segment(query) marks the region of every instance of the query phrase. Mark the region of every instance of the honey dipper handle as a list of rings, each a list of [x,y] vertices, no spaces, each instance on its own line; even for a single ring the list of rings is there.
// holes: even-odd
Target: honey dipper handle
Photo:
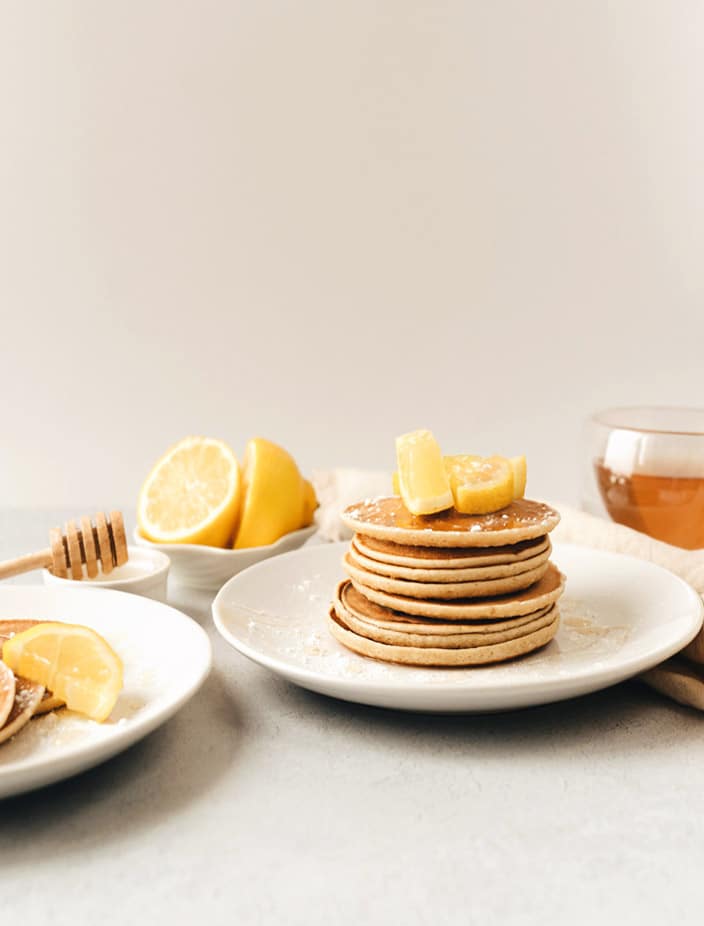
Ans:
[[[52,553],[51,549],[46,549],[38,552],[11,559],[0,563],[0,580],[45,567],[51,566],[52,562]]]

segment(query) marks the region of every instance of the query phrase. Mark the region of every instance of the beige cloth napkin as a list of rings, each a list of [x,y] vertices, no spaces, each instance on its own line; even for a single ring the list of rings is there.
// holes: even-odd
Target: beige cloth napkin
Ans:
[[[651,561],[671,571],[689,583],[700,595],[704,594],[704,550],[685,550],[653,539],[639,532],[559,503],[551,503],[561,513],[561,522],[552,534],[555,540],[626,554]],[[655,668],[644,673],[640,677],[646,684],[682,704],[704,711],[704,628],[677,656],[667,660]]]
[[[549,502],[561,513],[561,522],[552,534],[554,540],[623,553],[654,562],[678,575],[695,588],[699,594],[704,594],[704,550],[688,551],[663,543],[631,529],[591,515],[564,504]],[[316,516],[320,538],[332,541],[350,539],[351,533],[340,520],[340,511],[362,498],[389,493],[391,489],[390,473],[349,469],[336,469],[313,472],[313,483],[321,505]],[[681,653],[640,676],[646,684],[682,704],[704,710],[704,628]]]

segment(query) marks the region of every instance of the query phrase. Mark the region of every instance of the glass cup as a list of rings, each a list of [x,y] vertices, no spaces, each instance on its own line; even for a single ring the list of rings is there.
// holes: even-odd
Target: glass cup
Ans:
[[[586,428],[586,460],[584,465],[582,505],[586,510],[612,519],[662,541],[688,549],[704,548],[704,409],[663,407],[627,407],[598,412],[589,419]]]

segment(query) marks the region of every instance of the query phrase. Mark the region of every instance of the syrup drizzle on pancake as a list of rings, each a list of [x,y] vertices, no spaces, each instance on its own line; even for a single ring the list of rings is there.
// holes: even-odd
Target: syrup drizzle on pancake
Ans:
[[[436,546],[476,546],[485,547],[500,546],[545,535],[559,523],[559,514],[547,504],[522,498],[498,511],[482,515],[463,514],[452,508],[430,515],[414,515],[406,509],[399,495],[369,499],[349,507],[342,514],[342,519],[346,525],[356,532],[402,544]]]

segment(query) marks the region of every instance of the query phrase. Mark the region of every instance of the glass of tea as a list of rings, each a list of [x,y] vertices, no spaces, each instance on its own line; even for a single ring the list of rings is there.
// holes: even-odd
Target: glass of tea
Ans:
[[[659,540],[687,549],[704,548],[704,409],[659,407],[630,407],[609,409],[593,415],[586,424],[587,462],[584,475],[583,506],[593,513],[601,514]]]

